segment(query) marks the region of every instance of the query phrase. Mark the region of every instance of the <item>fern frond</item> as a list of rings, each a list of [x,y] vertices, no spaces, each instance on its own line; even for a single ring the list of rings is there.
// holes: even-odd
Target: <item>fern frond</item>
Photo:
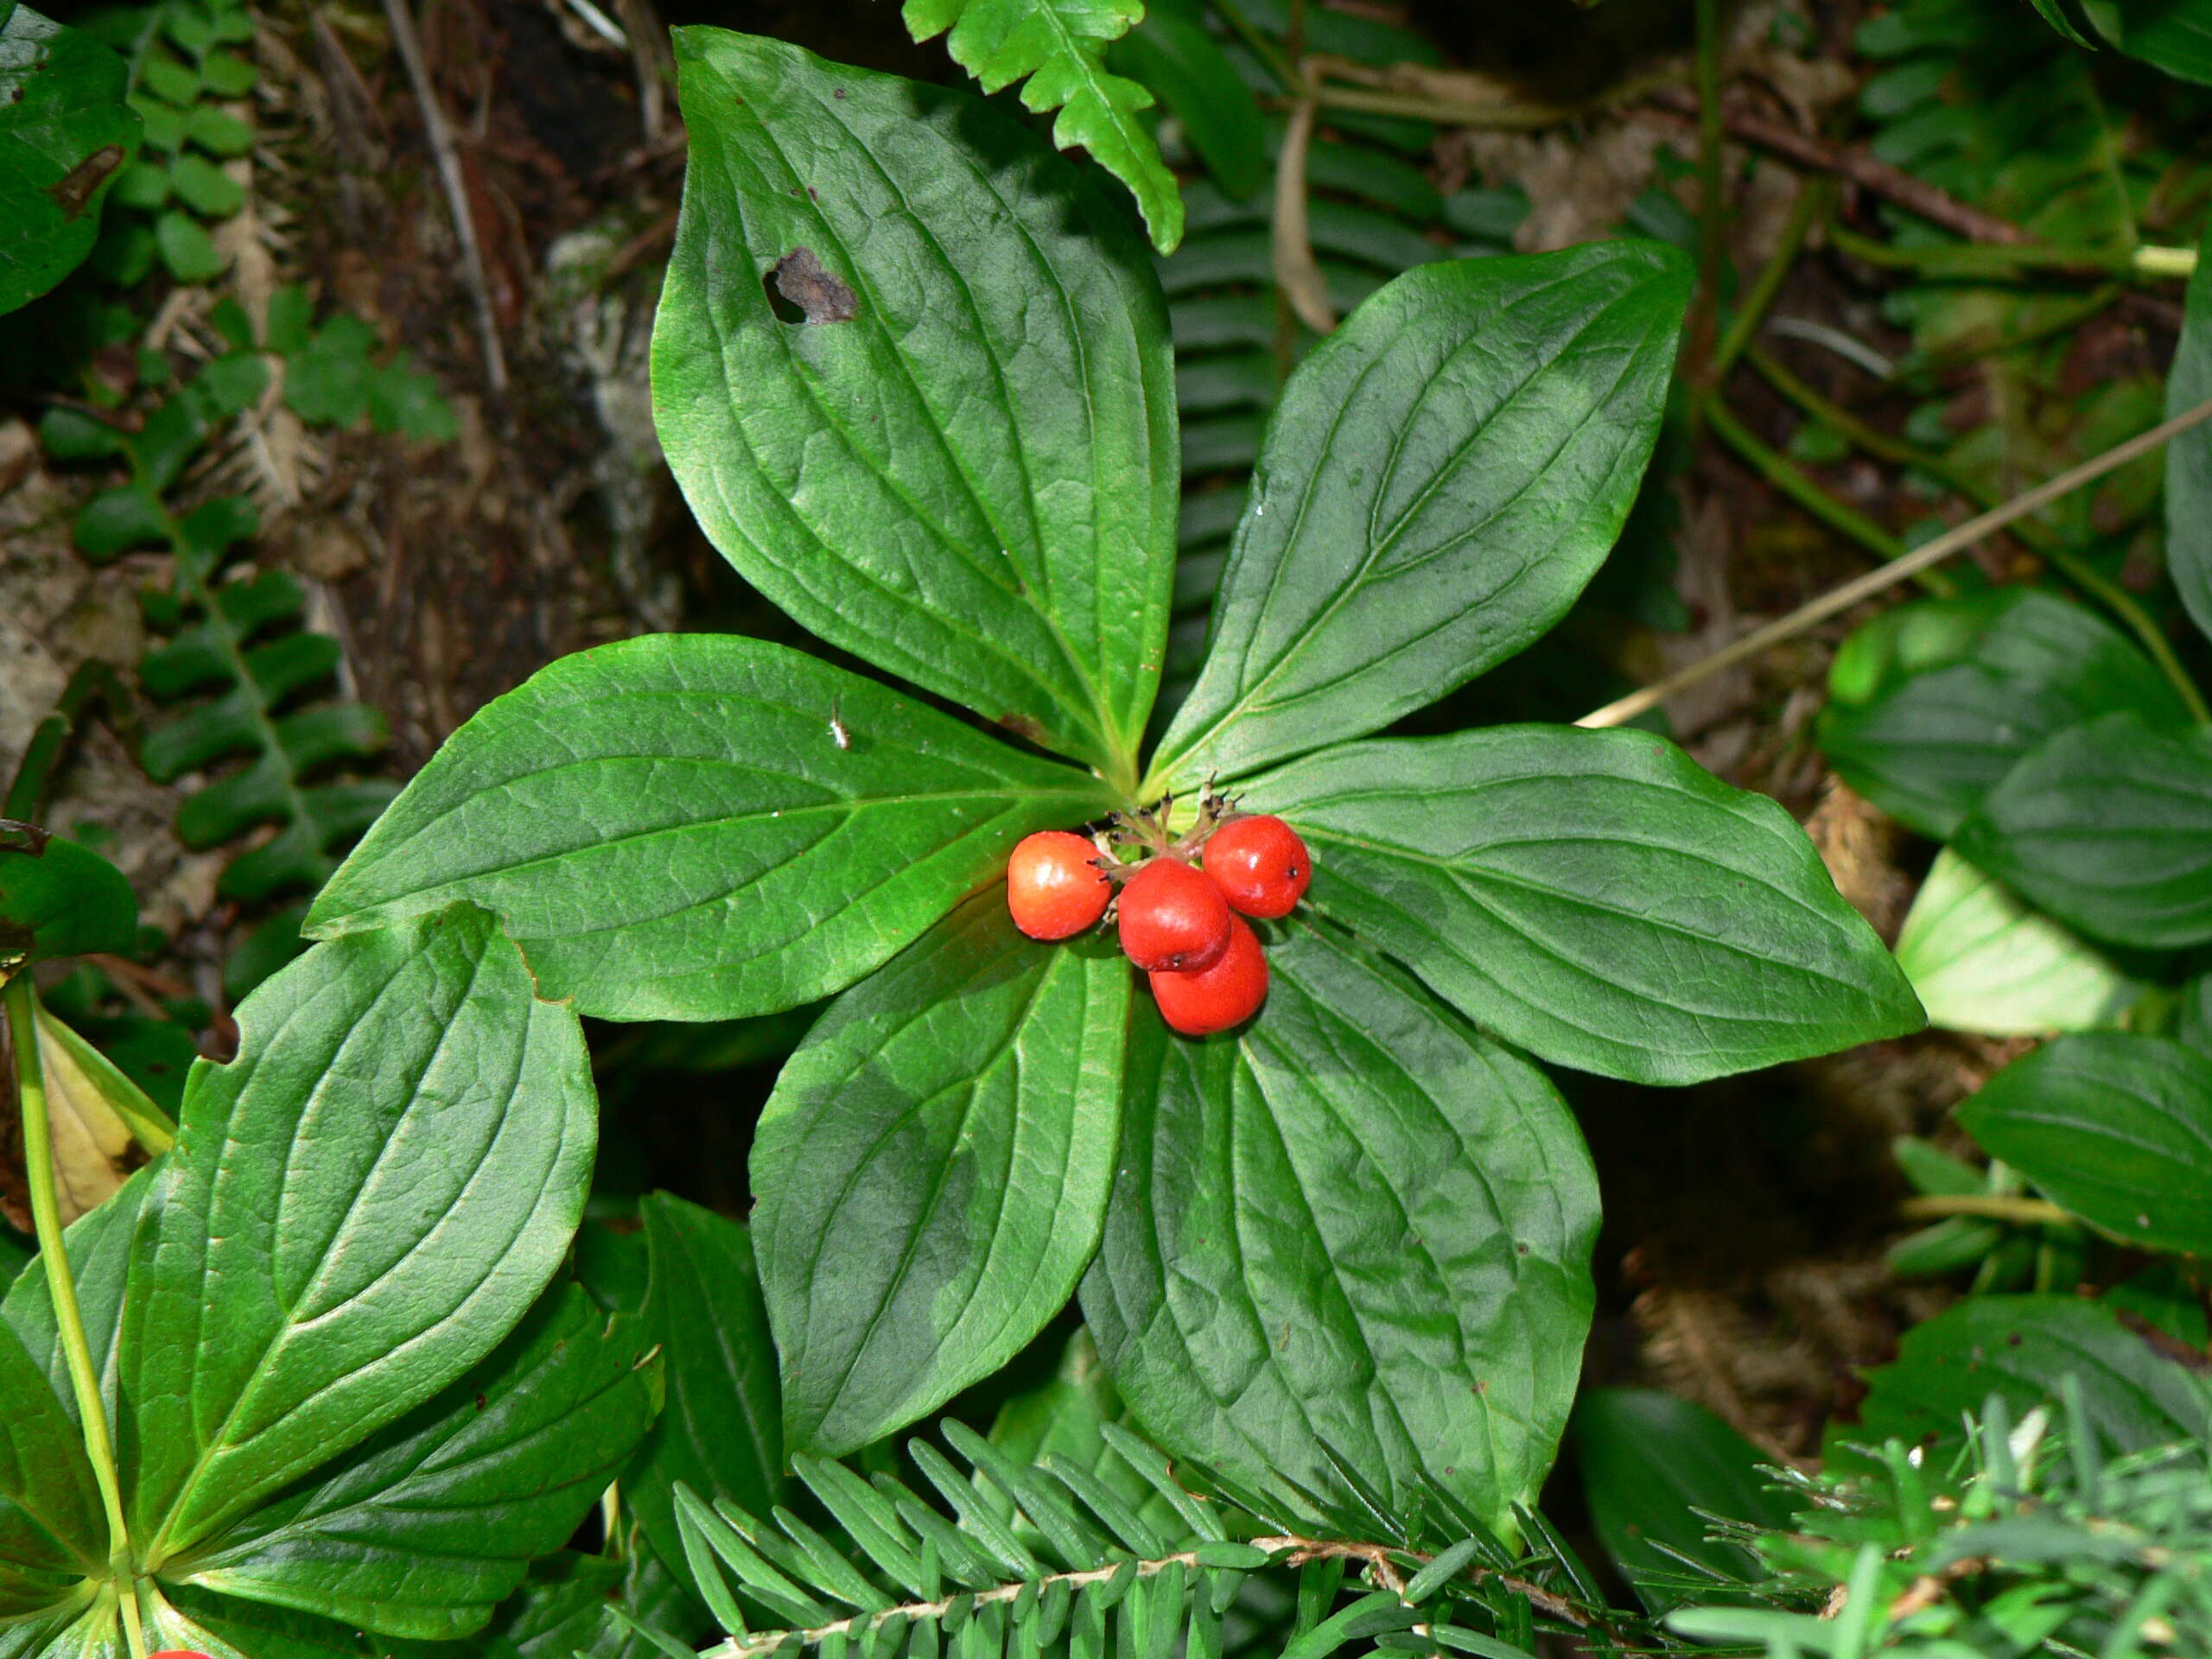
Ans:
[[[675,1503],[685,1564],[725,1637],[702,1653],[709,1659],[1035,1659],[1048,1651],[1081,1659],[1221,1659],[1224,1619],[1250,1573],[1270,1568],[1300,1568],[1296,1617],[1283,1634],[1287,1659],[1324,1659],[1351,1642],[1435,1656],[1446,1648],[1489,1659],[1525,1659],[1539,1612],[1554,1627],[1586,1635],[1609,1631],[1603,1609],[1538,1580],[1579,1569],[1549,1529],[1523,1522],[1548,1544],[1544,1559],[1519,1561],[1479,1526],[1433,1554],[1407,1544],[1317,1536],[1274,1525],[1228,1493],[1186,1487],[1161,1453],[1119,1425],[1103,1425],[1102,1457],[1026,1463],[957,1422],[944,1424],[943,1438],[967,1470],[927,1441],[911,1442],[908,1455],[940,1502],[933,1503],[887,1472],[865,1479],[841,1463],[800,1457],[794,1471],[834,1527],[830,1532],[780,1506],[766,1520],[679,1484]]]
[[[1181,240],[1185,213],[1179,185],[1138,112],[1154,102],[1146,88],[1105,68],[1103,50],[1144,17],[1143,0],[906,0],[903,18],[917,42],[949,31],[949,53],[989,93],[1026,79],[1020,95],[1026,107],[1039,113],[1058,110],[1052,137],[1061,149],[1080,145],[1131,189],[1155,247],[1171,252]]]

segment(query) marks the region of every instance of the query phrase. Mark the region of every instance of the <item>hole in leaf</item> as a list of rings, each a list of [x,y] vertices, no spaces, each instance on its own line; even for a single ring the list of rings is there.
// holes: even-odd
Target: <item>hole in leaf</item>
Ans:
[[[798,246],[775,264],[763,279],[764,291],[776,316],[787,323],[823,324],[849,321],[857,315],[857,297],[850,287],[824,269],[810,247]]]

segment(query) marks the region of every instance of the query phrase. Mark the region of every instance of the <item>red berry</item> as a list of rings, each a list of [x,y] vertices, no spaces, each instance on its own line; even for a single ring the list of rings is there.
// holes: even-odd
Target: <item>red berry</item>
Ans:
[[[1290,912],[1307,889],[1313,862],[1301,837],[1281,817],[1267,815],[1235,819],[1214,830],[1205,843],[1204,867],[1233,908],[1246,915],[1277,918]]]
[[[1223,893],[1208,876],[1177,858],[1156,855],[1141,867],[1122,888],[1119,913],[1119,937],[1122,949],[1135,965],[1148,971],[1192,972],[1214,965],[1229,944],[1231,916]]]
[[[149,1654],[147,1659],[210,1659],[209,1656],[196,1650],[181,1649],[168,1649]]]
[[[1220,957],[1211,967],[1197,971],[1151,973],[1148,979],[1161,1015],[1173,1029],[1188,1035],[1203,1036],[1241,1024],[1257,1011],[1268,994],[1268,974],[1264,952],[1255,933],[1241,918],[1230,918],[1229,941]]]
[[[1060,940],[1078,934],[1099,921],[1113,895],[1112,884],[1095,862],[1098,852],[1090,840],[1069,831],[1037,832],[1024,838],[1014,850],[1007,868],[1007,904],[1014,923],[1026,935],[1041,940]]]

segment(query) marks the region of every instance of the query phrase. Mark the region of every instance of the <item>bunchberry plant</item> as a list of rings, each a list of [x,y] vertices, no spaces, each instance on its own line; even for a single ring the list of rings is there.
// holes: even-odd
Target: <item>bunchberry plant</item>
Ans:
[[[1535,1059],[1649,1082],[1684,1083],[1915,1028],[1911,992],[1778,806],[1722,785],[1652,733],[1515,727],[1414,741],[1377,734],[1539,638],[1577,596],[1620,529],[1655,435],[1689,281],[1680,257],[1638,241],[1422,267],[1386,287],[1313,352],[1284,390],[1217,593],[1205,664],[1179,707],[1160,708],[1178,503],[1176,390],[1160,285],[1118,200],[1019,124],[965,95],[835,66],[777,42],[696,28],[676,35],[690,150],[684,206],[654,341],[656,409],[664,447],[700,523],[746,578],[819,637],[925,695],[752,639],[639,639],[560,661],[464,726],[379,820],[315,902],[308,931],[340,945],[480,905],[521,951],[540,998],[606,1019],[728,1020],[836,997],[784,1071],[756,1135],[753,1241],[780,1366],[785,1448],[834,1455],[877,1441],[1002,1364],[1074,1295],[1135,1420],[1172,1455],[1306,1516],[1415,1515],[1423,1491],[1503,1528],[1551,1462],[1590,1312],[1595,1182],[1572,1117]],[[1066,912],[1019,844],[1035,834],[1149,824],[1160,840],[1119,890],[1121,939],[1159,968],[1145,996],[1077,880]],[[1232,915],[1191,835],[1216,790],[1294,836],[1307,861],[1255,845],[1245,915]],[[1146,884],[1180,887],[1184,909],[1135,904]]]

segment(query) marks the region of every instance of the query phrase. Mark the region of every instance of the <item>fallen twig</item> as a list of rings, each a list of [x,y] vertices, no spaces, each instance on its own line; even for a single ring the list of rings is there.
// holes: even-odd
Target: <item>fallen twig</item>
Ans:
[[[406,0],[383,0],[394,41],[415,94],[454,226],[463,272],[477,309],[489,387],[496,393],[505,392],[508,377],[489,286],[460,160],[450,130],[429,78]]]
[[[1761,652],[1931,567],[2056,499],[2125,465],[2185,430],[2212,419],[2212,400],[2206,401],[1962,524],[1910,552],[1851,582],[1647,687],[1592,711],[1574,723],[1584,728],[1603,728],[1621,725],[1712,674]]]

